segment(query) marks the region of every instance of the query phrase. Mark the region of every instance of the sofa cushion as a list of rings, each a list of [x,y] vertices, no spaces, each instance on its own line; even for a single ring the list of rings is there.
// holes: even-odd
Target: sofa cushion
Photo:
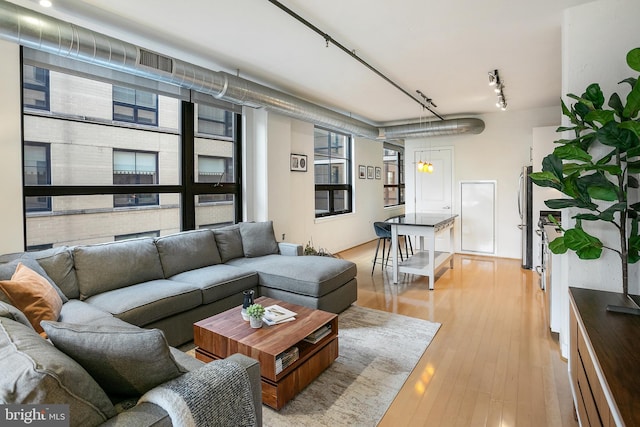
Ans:
[[[45,320],[58,320],[63,303],[59,295],[50,283],[43,277],[19,262],[13,275],[10,280],[6,280],[0,281],[0,288],[6,295],[11,302],[11,304],[23,312],[35,330],[39,333],[44,332],[39,322]]]
[[[103,388],[107,393],[116,396],[139,396],[158,385],[175,378],[188,371],[177,363],[172,355],[163,333],[157,329],[142,329],[134,326],[84,325],[55,322],[43,322],[43,326],[50,339],[56,347],[79,363]]]
[[[202,293],[196,285],[169,280],[160,279],[110,291],[95,295],[85,301],[102,310],[106,311],[123,320],[134,325],[142,326],[170,316],[179,313],[195,308],[202,304]]]
[[[272,254],[279,254],[279,249],[278,244],[275,238],[272,221],[252,223],[247,222],[239,224],[239,229],[241,236],[244,256],[249,258],[262,256]]]
[[[242,239],[238,225],[213,230],[215,236],[218,249],[223,263],[236,258],[244,257],[244,253],[242,245]]]
[[[24,314],[18,309],[12,305],[4,302],[0,300],[0,317],[4,317],[15,321],[23,324],[29,327],[33,328],[31,324]]]
[[[85,246],[78,246],[73,248],[73,253],[80,294],[80,299],[84,300],[94,295],[140,283],[163,278],[163,272],[155,242],[152,238],[142,238]]]
[[[31,328],[6,318],[0,318],[0,370],[2,377],[0,384],[0,401],[4,404],[69,404],[72,426],[97,426],[116,414],[115,408],[105,393],[91,376],[76,362],[42,338]]]
[[[189,283],[198,287],[202,291],[203,304],[208,304],[239,293],[243,290],[254,288],[258,285],[258,275],[254,270],[231,266],[223,264],[210,266],[181,273],[170,278],[172,280]]]
[[[212,231],[208,230],[198,230],[183,232],[158,238],[155,241],[159,254],[165,278],[187,271],[215,264],[222,263],[216,243],[215,237]]]
[[[62,322],[71,323],[89,324],[97,321],[102,322],[113,317],[113,315],[86,302],[75,299],[72,299],[63,305],[58,321]]]
[[[75,299],[79,298],[79,293],[73,257],[69,247],[63,246],[40,251],[28,252],[24,256],[37,260],[38,264],[41,265],[48,275],[68,298]]]
[[[352,262],[336,258],[317,256],[307,256],[291,257],[279,255],[269,255],[258,258],[240,258],[232,260],[228,264],[255,269],[258,273],[260,285],[267,287],[279,289],[294,293],[316,297],[320,297],[333,291],[353,279],[357,273],[356,265]]]
[[[69,301],[67,297],[45,270],[39,263],[38,261],[27,256],[28,253],[25,253],[20,256],[8,262],[0,264],[0,280],[10,280],[14,273],[18,264],[21,263],[47,280],[56,291],[63,302]],[[0,300],[8,301],[5,296],[0,294]]]

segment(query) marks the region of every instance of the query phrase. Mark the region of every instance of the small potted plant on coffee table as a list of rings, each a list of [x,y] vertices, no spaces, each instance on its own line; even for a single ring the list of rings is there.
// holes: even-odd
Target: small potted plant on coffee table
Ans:
[[[262,328],[262,318],[265,311],[264,307],[260,304],[251,304],[247,309],[247,315],[249,316],[250,324],[251,328]]]

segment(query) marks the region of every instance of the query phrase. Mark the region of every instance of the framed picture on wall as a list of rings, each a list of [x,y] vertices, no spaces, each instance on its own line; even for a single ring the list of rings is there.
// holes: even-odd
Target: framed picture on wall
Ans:
[[[381,167],[375,167],[375,179],[380,180],[381,178]]]
[[[372,166],[368,166],[367,169],[367,178],[370,179],[374,179],[374,167]]]
[[[364,165],[359,165],[359,179],[366,179],[366,166]]]
[[[293,171],[297,171],[306,172],[307,170],[307,155],[297,154],[293,154],[292,152],[290,159],[290,170]]]

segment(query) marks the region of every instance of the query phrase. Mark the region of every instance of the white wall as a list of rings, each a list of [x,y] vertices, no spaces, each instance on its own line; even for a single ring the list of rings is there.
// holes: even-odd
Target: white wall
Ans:
[[[0,91],[2,102],[0,102],[0,179],[2,183],[0,187],[0,200],[2,200],[2,207],[0,213],[0,253],[20,251],[24,248],[22,189],[20,105],[20,77],[21,69],[19,59],[19,48],[16,44],[0,41]]]
[[[478,117],[485,121],[485,129],[480,135],[465,135],[406,140],[407,159],[413,159],[415,151],[448,146],[454,147],[454,194],[453,213],[460,215],[460,180],[497,180],[496,215],[496,256],[510,258],[521,258],[521,233],[517,226],[520,222],[517,207],[518,178],[523,165],[531,165],[530,153],[533,139],[533,127],[558,125],[560,120],[560,108],[555,107],[521,111],[502,111]],[[406,165],[407,211],[412,211],[413,203],[410,196],[415,188],[415,164],[408,160]],[[459,229],[456,225],[456,250],[460,250]]]
[[[403,213],[403,207],[383,208],[383,180],[363,180],[357,178],[357,165],[383,167],[383,150],[381,142],[359,138],[355,139],[353,152],[355,168],[353,179],[355,199],[353,213],[326,218],[315,219],[314,175],[313,170],[313,124],[304,122],[261,110],[247,111],[247,121],[265,127],[266,132],[246,132],[245,146],[247,159],[256,167],[246,173],[246,200],[252,207],[246,211],[245,220],[273,220],[276,237],[280,241],[284,233],[286,241],[302,244],[312,241],[316,249],[322,248],[330,252],[337,252],[366,242],[375,238],[372,222]],[[289,165],[291,153],[308,155],[308,172],[291,172]]]
[[[638,46],[638,16],[640,16],[640,3],[636,0],[602,0],[566,10],[563,23],[563,94],[572,93],[581,95],[588,85],[595,82],[599,83],[607,101],[613,92],[618,92],[622,99],[626,98],[629,86],[616,84],[629,76],[637,77],[638,73],[627,67],[625,58],[628,51]],[[621,292],[621,271],[619,257],[610,251],[604,251],[602,258],[596,261],[581,261],[572,252],[565,257],[566,268],[562,270],[566,276],[564,282],[572,286]],[[619,247],[617,233],[603,223],[591,223],[585,225],[585,229],[603,239],[604,243]],[[636,266],[630,269],[629,293],[637,293],[640,289]],[[563,223],[570,221],[571,212],[564,212]],[[565,97],[565,104],[574,101]]]

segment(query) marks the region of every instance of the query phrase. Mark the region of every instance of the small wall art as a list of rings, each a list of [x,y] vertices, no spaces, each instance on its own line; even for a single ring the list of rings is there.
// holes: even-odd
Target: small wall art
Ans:
[[[374,179],[374,167],[372,166],[368,166],[367,169],[367,179]]]
[[[359,179],[366,179],[366,166],[364,165],[359,165]]]
[[[292,152],[290,159],[290,169],[291,171],[295,171],[306,172],[307,170],[307,155],[297,154],[293,154]]]
[[[381,167],[375,167],[375,179],[380,180],[381,178]]]

